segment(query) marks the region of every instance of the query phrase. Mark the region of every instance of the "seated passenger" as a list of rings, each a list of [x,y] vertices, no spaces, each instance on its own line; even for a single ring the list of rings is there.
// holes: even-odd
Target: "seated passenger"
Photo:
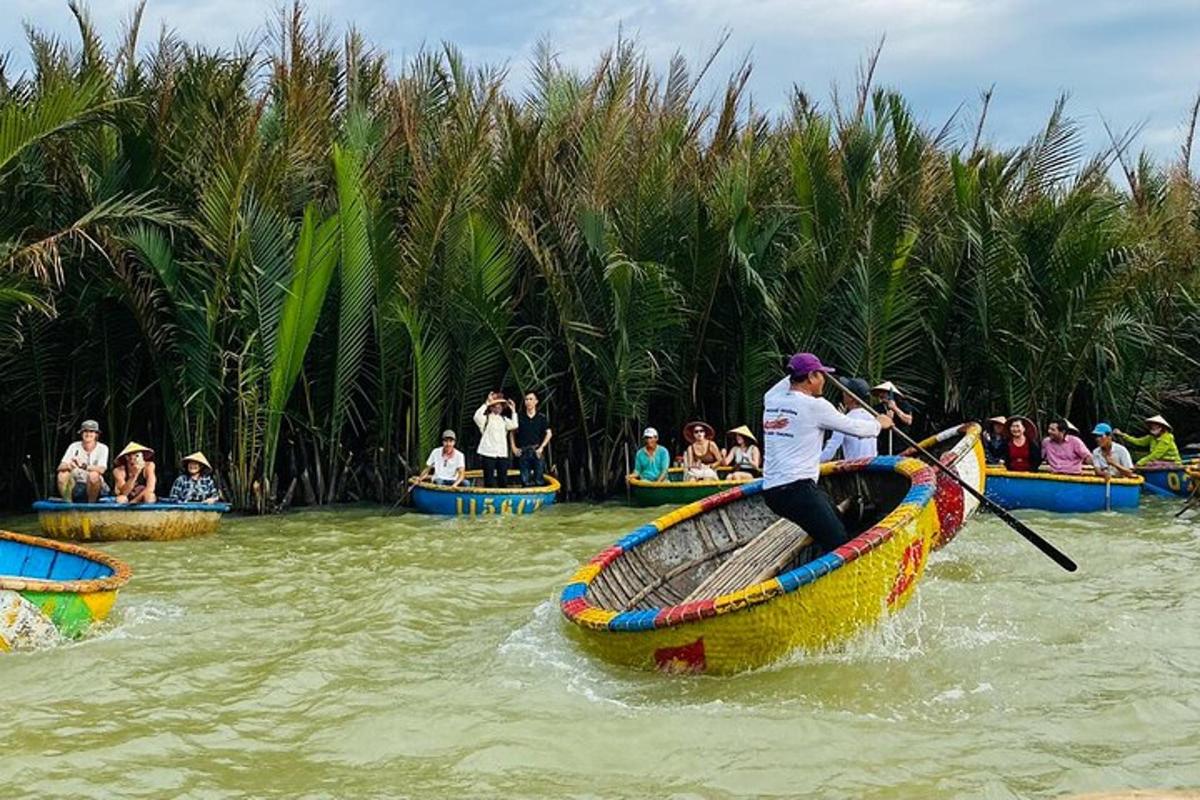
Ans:
[[[410,480],[414,484],[423,481],[432,474],[432,484],[454,487],[471,485],[469,481],[464,480],[465,470],[465,455],[456,449],[456,433],[451,429],[445,429],[442,434],[442,446],[431,451],[424,468],[421,473]]]
[[[1180,464],[1182,460],[1174,439],[1171,425],[1159,414],[1146,419],[1148,435],[1139,437],[1129,435],[1117,429],[1112,430],[1114,435],[1135,446],[1149,448],[1149,452],[1135,463],[1138,467],[1157,462],[1172,464]]]
[[[659,437],[656,429],[648,426],[643,433],[645,445],[639,449],[635,457],[634,468],[631,477],[650,482],[665,482],[669,478],[670,456],[667,449],[658,445]]]
[[[705,422],[693,422],[684,427],[683,435],[689,444],[684,454],[683,465],[685,469],[684,481],[717,480],[718,476],[715,467],[722,461],[723,455],[719,447],[713,440],[715,429]]]
[[[1098,474],[1102,476],[1132,478],[1136,476],[1133,466],[1133,462],[1129,452],[1123,445],[1114,442],[1112,437],[1113,429],[1108,423],[1102,422],[1095,426],[1092,432],[1097,438],[1098,445],[1092,452],[1093,464]]]
[[[848,459],[874,458],[878,453],[878,436],[856,437],[834,429],[819,456],[821,462],[831,461],[838,458],[838,451],[841,450],[841,459]],[[856,398],[866,398],[870,390],[866,381],[860,378],[849,378],[844,385],[850,391],[842,393],[842,402],[847,417],[869,421],[875,419],[875,414],[863,407]]]
[[[123,504],[151,504],[156,502],[156,476],[153,450],[131,441],[115,459],[113,472],[116,501]]]
[[[734,444],[729,448],[721,462],[725,466],[732,467],[733,471],[728,476],[728,480],[749,481],[761,474],[761,455],[754,436],[747,426],[743,425],[728,431],[728,435],[734,437]]]
[[[96,420],[84,420],[78,432],[80,439],[69,446],[63,456],[57,469],[57,484],[60,495],[65,501],[95,503],[100,497],[110,494],[104,475],[108,468],[109,451],[106,445],[99,442],[100,428]]]
[[[1008,437],[1006,441],[1004,464],[1009,471],[1026,472],[1037,471],[1042,461],[1041,451],[1036,439],[1036,426],[1027,418],[1019,416],[1008,417]]]
[[[989,429],[983,431],[982,436],[984,447],[986,463],[990,465],[999,465],[1005,460],[1007,453],[1007,417],[999,415],[988,419]]]
[[[185,473],[175,479],[168,499],[173,502],[214,504],[220,501],[219,492],[211,476],[212,470],[211,466],[202,452],[198,451],[181,459]]]
[[[1078,475],[1082,473],[1084,465],[1092,463],[1092,455],[1079,437],[1070,434],[1065,420],[1059,417],[1048,424],[1047,435],[1042,444],[1042,452],[1046,466],[1055,473]]]

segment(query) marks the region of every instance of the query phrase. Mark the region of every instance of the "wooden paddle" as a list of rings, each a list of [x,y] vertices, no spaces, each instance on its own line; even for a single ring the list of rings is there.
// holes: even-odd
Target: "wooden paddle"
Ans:
[[[1077,570],[1077,564],[1068,556],[996,503],[967,483],[954,472],[943,464],[902,430],[896,430],[897,434],[914,449],[928,460],[930,464],[943,472],[1015,531],[1053,560],[1066,571],[1073,572]],[[826,373],[828,379],[840,390],[866,408],[871,407],[864,400],[848,390],[833,374]]]

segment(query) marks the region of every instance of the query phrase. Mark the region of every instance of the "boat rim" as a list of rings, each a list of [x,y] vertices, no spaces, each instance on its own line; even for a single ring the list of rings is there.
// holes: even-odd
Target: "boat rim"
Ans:
[[[896,456],[877,456],[873,458],[822,463],[821,475],[861,471],[895,472],[909,479],[911,484],[905,495],[885,517],[840,547],[783,574],[717,597],[651,609],[615,611],[593,605],[585,598],[590,583],[621,555],[680,523],[713,509],[762,492],[762,478],[746,483],[681,507],[638,528],[594,557],[574,573],[560,595],[560,606],[564,615],[575,624],[592,630],[629,633],[668,628],[723,615],[768,602],[778,596],[791,593],[856,560],[890,540],[898,530],[916,519],[935,497],[936,477],[934,468],[916,459]]]
[[[749,484],[758,478],[753,478],[746,480],[733,480],[727,479],[688,481],[650,481],[630,475],[626,475],[626,482],[631,487],[656,489],[665,488],[679,489],[684,488],[717,488],[722,487],[729,488]],[[673,467],[668,469],[668,474],[673,473],[681,474],[685,472],[685,467]],[[722,467],[723,470],[734,471],[731,467]]]
[[[1197,469],[1196,465],[1185,462],[1171,463],[1173,462],[1160,462],[1157,464],[1149,464],[1139,466],[1135,465],[1134,470],[1139,473],[1144,472],[1161,472],[1188,471],[1192,469]]]
[[[0,590],[75,593],[93,593],[118,590],[128,582],[132,575],[132,568],[123,561],[103,552],[67,542],[0,530],[0,538],[42,548],[60,551],[102,564],[114,570],[112,575],[102,578],[66,581],[57,581],[0,574]]]
[[[554,476],[547,474],[543,478],[548,481],[547,485],[534,487],[494,488],[467,486],[445,486],[422,482],[413,485],[413,491],[428,491],[459,494],[476,494],[510,496],[547,495],[556,494],[561,488],[561,484]],[[464,473],[464,477],[482,478],[482,470],[471,470]]]
[[[78,503],[57,499],[36,500],[32,506],[33,510],[39,512],[90,511],[102,511],[106,512],[117,511],[155,512],[182,511],[224,513],[231,511],[231,505],[227,503],[181,503],[123,504],[114,502],[102,503]]]
[[[1141,486],[1146,480],[1140,476],[1133,478],[1111,478],[1107,479],[1093,476],[1046,472],[1025,472],[987,467],[987,478],[998,477],[1025,480],[1044,480],[1057,481],[1075,484],[1081,484],[1129,486]]]

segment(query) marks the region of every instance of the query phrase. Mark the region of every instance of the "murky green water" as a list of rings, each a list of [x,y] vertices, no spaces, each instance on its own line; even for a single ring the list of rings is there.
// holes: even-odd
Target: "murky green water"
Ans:
[[[1109,788],[1198,785],[1200,776],[1200,525],[1170,519],[1176,505],[1154,502],[1138,515],[1104,515],[1072,520],[1038,514],[1026,517],[1081,563],[1081,572],[1068,576],[993,519],[978,519],[932,563],[915,603],[890,623],[844,650],[731,678],[673,678],[606,667],[581,655],[566,637],[555,600],[564,579],[586,558],[653,513],[619,507],[561,506],[526,520],[470,523],[360,509],[227,521],[217,537],[173,543],[109,545],[136,569],[108,627],[97,637],[50,651],[2,657],[0,796],[375,797],[1036,797]],[[24,517],[6,526],[31,531],[37,523]]]

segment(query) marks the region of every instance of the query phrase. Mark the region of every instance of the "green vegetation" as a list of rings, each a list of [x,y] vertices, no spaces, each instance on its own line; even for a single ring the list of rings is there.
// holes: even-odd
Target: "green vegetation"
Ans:
[[[139,48],[137,17],[114,52],[107,51],[81,10],[77,45],[30,33],[34,70],[18,77],[0,70],[0,467],[0,502],[16,506],[47,490],[54,464],[82,416],[96,416],[114,446],[131,437],[158,445],[161,460],[201,447],[209,453],[236,505],[265,511],[292,503],[399,497],[404,474],[449,425],[471,437],[470,413],[490,388],[540,390],[557,430],[552,459],[571,491],[600,494],[617,484],[643,424],[672,431],[688,417],[732,424],[757,421],[762,390],[778,376],[782,354],[804,348],[869,379],[890,378],[915,393],[925,419],[945,422],[1003,411],[1068,414],[1081,424],[1166,408],[1180,417],[1198,403],[1197,255],[1200,251],[1200,194],[1188,167],[1192,132],[1174,164],[1133,155],[1126,138],[1090,157],[1062,102],[1024,148],[1001,152],[983,142],[987,96],[979,120],[928,131],[899,94],[872,85],[873,59],[850,100],[821,106],[797,90],[784,114],[756,112],[746,90],[750,67],[739,70],[712,103],[697,96],[698,76],[678,57],[658,76],[633,43],[620,41],[585,75],[562,68],[547,47],[533,54],[533,81],[522,97],[505,91],[501,71],[468,66],[453,48],[420,53],[393,72],[356,32],[339,42],[296,7],[280,18],[261,47],[233,52],[205,50],[171,36]],[[965,142],[950,133],[964,124],[977,132]]]

